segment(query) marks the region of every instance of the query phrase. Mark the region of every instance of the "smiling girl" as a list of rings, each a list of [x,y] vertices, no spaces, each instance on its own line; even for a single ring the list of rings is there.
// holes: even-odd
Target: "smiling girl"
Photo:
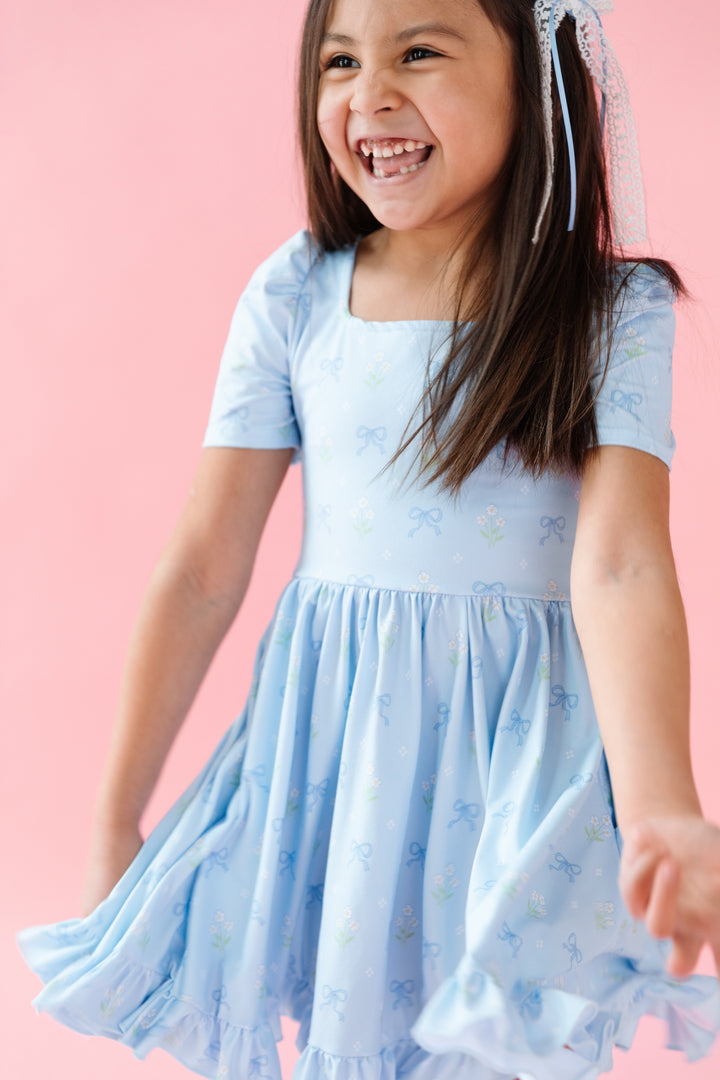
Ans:
[[[640,1016],[652,1012],[668,1020],[669,1044],[695,1058],[708,1052],[720,1023],[718,980],[691,974],[707,941],[720,961],[720,831],[702,817],[690,766],[687,637],[667,525],[673,301],[685,291],[673,266],[659,259],[624,259],[621,245],[643,238],[642,193],[623,79],[601,27],[602,0],[310,0],[301,43],[299,129],[308,201],[308,227],[284,243],[254,273],[234,312],[192,493],[151,582],[129,652],[111,754],[101,783],[83,918],[23,931],[19,943],[46,984],[35,1003],[75,1029],[122,1040],[140,1057],[160,1045],[202,1076],[279,1080],[280,1014],[300,1021],[294,1080],[581,1080],[611,1069],[613,1045],[629,1046]],[[250,698],[195,781],[144,843],[137,824],[172,742],[244,595],[263,525],[292,460],[302,461],[306,521],[301,558],[259,646]]]

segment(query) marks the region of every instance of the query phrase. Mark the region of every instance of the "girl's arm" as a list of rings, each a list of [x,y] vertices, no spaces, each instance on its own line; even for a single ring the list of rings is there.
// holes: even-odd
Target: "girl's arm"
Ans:
[[[583,475],[571,584],[573,612],[585,659],[612,783],[616,816],[625,841],[621,873],[622,892],[633,914],[646,919],[649,931],[659,937],[675,937],[675,947],[670,965],[677,974],[693,967],[705,939],[720,948],[720,850],[716,829],[704,821],[691,767],[689,728],[689,668],[687,630],[669,535],[669,482],[666,464],[648,453],[620,446],[603,446],[593,457]],[[649,829],[662,843],[642,844],[641,837]],[[691,895],[699,886],[706,899],[699,906]],[[702,866],[690,865],[699,856]]]
[[[236,615],[248,585],[259,540],[270,509],[292,457],[292,450],[205,448],[202,454],[183,512],[152,575],[130,640],[110,751],[98,794],[84,902],[86,914],[105,896],[140,847],[139,821],[169,750],[218,647]]]

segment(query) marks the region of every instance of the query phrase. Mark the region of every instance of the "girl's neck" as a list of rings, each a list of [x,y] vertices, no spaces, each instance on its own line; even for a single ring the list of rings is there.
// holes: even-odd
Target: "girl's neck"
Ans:
[[[447,265],[450,240],[429,234],[407,233],[381,228],[360,240],[357,247],[350,297],[350,314],[367,321],[420,320],[453,320],[458,261],[457,255],[451,266]]]

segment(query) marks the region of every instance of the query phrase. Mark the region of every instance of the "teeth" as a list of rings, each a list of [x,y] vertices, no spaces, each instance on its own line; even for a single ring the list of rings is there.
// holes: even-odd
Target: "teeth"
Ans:
[[[426,164],[426,160],[408,167],[403,167],[399,170],[400,174],[407,174],[418,170]],[[376,167],[374,171],[374,176],[381,178],[385,178],[387,174],[379,167]]]
[[[365,157],[373,156],[377,158],[389,158],[407,151],[409,152],[414,150],[426,148],[429,144],[413,140],[399,141],[394,143],[369,141],[365,140],[360,143],[361,151]]]

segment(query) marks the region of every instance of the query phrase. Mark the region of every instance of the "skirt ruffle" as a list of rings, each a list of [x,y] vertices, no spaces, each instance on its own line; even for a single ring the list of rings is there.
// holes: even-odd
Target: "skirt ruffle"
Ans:
[[[640,1016],[651,1012],[667,1021],[667,1043],[694,1060],[708,1052],[720,1025],[720,996],[715,978],[672,979],[663,971],[669,945],[653,940],[625,909],[617,882],[622,840],[616,829],[606,764],[569,604],[512,597],[415,594],[294,578],[260,645],[248,703],[191,786],[155,829],[115,888],[89,917],[22,931],[18,941],[30,966],[47,982],[34,1004],[74,1029],[123,1041],[140,1057],[160,1046],[203,1077],[282,1079],[277,1051],[281,1014],[300,1022],[295,1080],[581,1080],[611,1068],[613,1046],[629,1047]]]

